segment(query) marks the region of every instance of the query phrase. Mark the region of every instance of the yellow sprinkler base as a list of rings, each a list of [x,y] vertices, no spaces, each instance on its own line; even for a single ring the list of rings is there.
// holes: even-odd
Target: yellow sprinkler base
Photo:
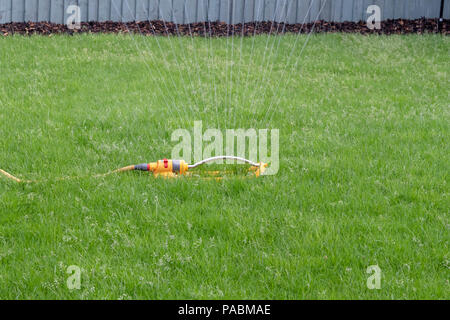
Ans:
[[[219,156],[215,157],[209,158],[192,165],[188,165],[184,160],[172,160],[164,159],[153,163],[137,165],[134,170],[148,171],[152,172],[155,177],[173,178],[181,176],[190,176],[193,174],[188,170],[196,168],[210,162],[221,160],[235,160],[244,162],[251,165],[249,172],[253,174],[256,177],[263,175],[268,165],[268,164],[262,162],[256,163],[243,158],[231,156]],[[222,172],[218,171],[206,171],[205,173],[211,177],[216,177]]]

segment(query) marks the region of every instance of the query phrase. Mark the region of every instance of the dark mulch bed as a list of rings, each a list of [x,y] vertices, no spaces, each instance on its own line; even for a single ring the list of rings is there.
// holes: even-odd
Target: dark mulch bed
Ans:
[[[80,30],[70,30],[64,25],[41,22],[16,23],[0,24],[0,35],[6,36],[16,34],[40,34],[44,35],[84,33],[141,33],[145,35],[186,35],[203,36],[207,35],[218,36],[242,35],[249,36],[256,34],[275,34],[288,32],[293,33],[309,33],[313,28],[315,32],[339,32],[369,34],[409,34],[438,33],[438,24],[437,19],[423,19],[407,20],[400,19],[383,21],[381,30],[372,30],[368,29],[365,22],[361,21],[357,23],[351,22],[345,22],[341,23],[321,21],[305,24],[290,24],[266,22],[230,25],[220,22],[185,24],[179,25],[161,21],[151,21],[123,23],[117,22],[94,22],[82,23]],[[450,20],[446,19],[443,23],[441,32],[446,35],[450,35]]]

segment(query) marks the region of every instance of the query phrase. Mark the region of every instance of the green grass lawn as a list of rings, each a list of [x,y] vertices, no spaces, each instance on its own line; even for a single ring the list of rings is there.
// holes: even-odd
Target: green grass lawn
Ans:
[[[332,34],[312,36],[301,54],[306,35],[300,37],[291,57],[295,36],[215,39],[168,38],[110,35],[0,37],[0,168],[26,179],[50,179],[37,184],[18,184],[0,177],[0,299],[33,298],[106,299],[221,299],[421,299],[450,297],[449,212],[449,38],[434,35],[414,36],[370,36]],[[195,120],[202,120],[204,129],[273,128],[280,129],[280,169],[277,175],[254,179],[201,180],[193,178],[170,180],[156,179],[137,173],[55,182],[56,177],[102,173],[118,167],[170,157],[173,145],[171,133],[180,127],[192,131]],[[366,267],[377,264],[382,270],[381,290],[368,290]],[[66,285],[68,265],[82,267],[81,290],[69,290]]]

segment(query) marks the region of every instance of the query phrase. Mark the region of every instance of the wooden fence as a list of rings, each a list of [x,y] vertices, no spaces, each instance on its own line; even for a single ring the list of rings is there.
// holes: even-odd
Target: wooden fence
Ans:
[[[185,23],[211,21],[221,21],[229,23],[238,23],[254,21],[276,21],[292,23],[300,23],[317,20],[338,21],[358,21],[367,19],[367,7],[372,4],[380,6],[383,20],[396,18],[413,19],[422,17],[433,18],[439,17],[440,6],[441,0],[0,0],[0,23],[32,21],[49,21],[62,24],[66,22],[69,15],[67,8],[71,5],[77,5],[81,8],[81,21],[125,21],[163,20],[179,23]],[[450,18],[450,1],[447,0],[444,9],[444,18]]]

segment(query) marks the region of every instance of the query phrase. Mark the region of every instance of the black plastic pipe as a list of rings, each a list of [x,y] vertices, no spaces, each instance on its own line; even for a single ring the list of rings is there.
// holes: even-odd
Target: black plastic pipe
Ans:
[[[441,0],[440,13],[440,15],[438,23],[438,32],[442,32],[443,20],[443,16],[445,0]]]

